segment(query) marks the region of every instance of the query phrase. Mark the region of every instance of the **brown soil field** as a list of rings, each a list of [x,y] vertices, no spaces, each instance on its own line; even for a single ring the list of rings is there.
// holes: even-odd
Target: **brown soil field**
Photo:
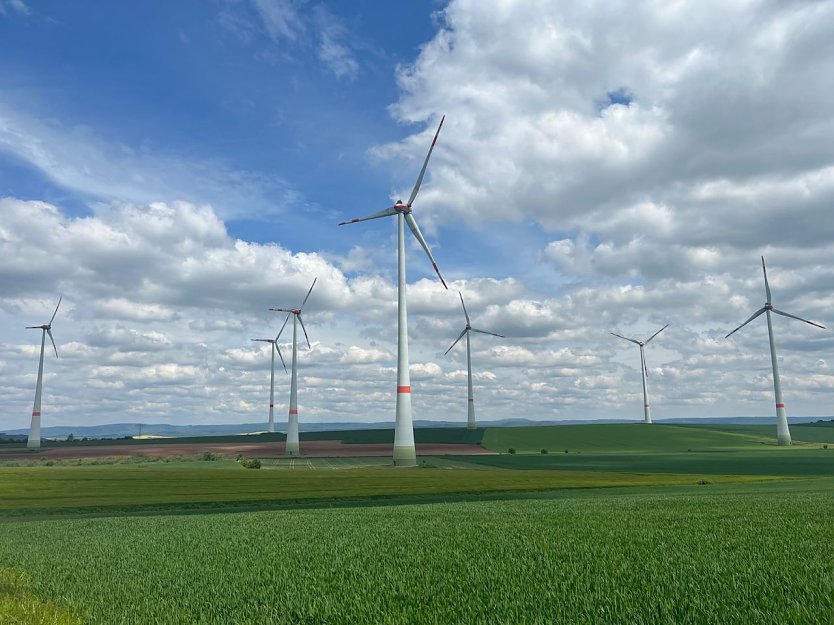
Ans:
[[[234,457],[241,453],[247,457],[270,458],[284,457],[285,442],[269,442],[267,443],[177,443],[130,445],[86,445],[45,448],[38,452],[24,452],[21,448],[4,450],[0,450],[0,460],[94,458],[124,456],[153,456],[168,457],[180,455],[189,456],[196,456],[208,451]],[[393,451],[391,444],[344,444],[338,440],[319,440],[306,442],[302,439],[300,445],[302,455],[309,457],[342,457],[391,456]],[[491,454],[495,453],[472,444],[423,444],[417,443],[416,447],[418,455],[426,456],[437,455],[460,455]]]

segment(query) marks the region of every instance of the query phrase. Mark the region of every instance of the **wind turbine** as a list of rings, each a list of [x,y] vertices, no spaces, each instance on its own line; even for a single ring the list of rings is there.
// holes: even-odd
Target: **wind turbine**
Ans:
[[[48,333],[57,357],[57,349],[51,331],[51,326],[62,300],[62,295],[48,324],[37,326],[28,326],[27,329],[42,329],[42,336],[38,372],[34,402],[29,434],[27,442],[27,448],[33,450],[40,449],[41,438],[40,433],[41,402],[45,338]]]
[[[467,360],[468,386],[468,414],[467,429],[476,429],[473,387],[471,359],[470,337],[468,333],[473,332],[481,333],[498,337],[504,338],[504,335],[489,332],[474,328],[471,325],[469,316],[461,293],[459,293],[466,321],[466,326],[455,341],[446,351],[444,355],[448,354],[455,345],[459,342],[461,338],[466,337]]]
[[[309,349],[311,349],[309,339],[301,317],[301,312],[309,297],[317,280],[315,278],[307,294],[299,307],[291,309],[273,308],[268,310],[288,313],[284,323],[275,339],[277,341],[285,328],[290,317],[293,316],[293,332],[291,378],[291,384],[288,421],[288,425],[285,455],[300,456],[297,399],[297,327],[300,322]]]
[[[640,349],[641,365],[641,372],[644,406],[644,422],[648,424],[652,423],[650,406],[648,398],[647,383],[647,378],[648,374],[644,352],[644,347],[659,334],[669,326],[667,323],[664,327],[659,330],[645,341],[641,341],[623,336],[612,332],[610,334],[638,345]]]
[[[271,344],[271,359],[270,382],[270,394],[269,409],[268,432],[274,432],[274,420],[273,416],[274,398],[274,370],[275,364],[274,360],[275,352],[277,351],[285,371],[287,371],[286,366],[277,344],[278,338],[277,335],[275,339],[250,339],[255,342],[265,342]]]
[[[412,206],[422,183],[427,166],[445,117],[444,115],[441,120],[410,196],[406,204],[399,200],[392,206],[369,216],[341,222],[339,226],[390,216],[397,215],[398,231],[398,347],[396,415],[393,458],[395,466],[417,466],[411,406],[411,394],[409,368],[406,294],[405,247],[404,223],[407,223],[411,231],[426,253],[444,287],[448,289],[429,248],[412,214]]]
[[[774,308],[771,302],[772,298],[766,272],[765,260],[762,255],[762,264],[766,294],[766,301],[762,308],[755,312],[749,319],[724,337],[727,338],[762,314],[766,313],[770,349],[772,366],[777,420],[777,445],[791,445],[791,438],[782,393],[772,325],[771,312],[787,317],[799,320],[824,330],[824,326]]]

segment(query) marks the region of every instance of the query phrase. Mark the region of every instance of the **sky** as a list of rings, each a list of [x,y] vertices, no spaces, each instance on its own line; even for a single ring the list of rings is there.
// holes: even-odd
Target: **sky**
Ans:
[[[409,326],[414,419],[466,422],[466,363],[463,342],[444,355],[465,324],[457,291],[462,292],[474,326],[506,337],[472,336],[477,419],[642,419],[639,349],[609,333],[644,339],[670,324],[645,350],[653,418],[775,415],[765,317],[723,339],[765,302],[760,258],[765,255],[775,307],[829,327],[834,325],[834,2],[772,0],[603,2],[531,0],[420,2],[281,0],[197,0],[142,2],[0,0],[0,431],[29,427],[41,337],[24,326],[45,324],[63,295],[53,328],[59,356],[45,354],[42,426],[118,423],[256,423],[268,415],[269,346],[249,339],[275,337],[284,318],[268,308],[297,306],[318,278],[303,315],[312,346],[298,350],[300,423],[393,421],[396,378],[396,220],[391,218],[339,227],[338,222],[376,212],[409,195],[442,114],[446,118],[413,212],[448,283],[444,290],[413,236],[407,242]],[[833,332],[775,315],[774,326],[788,416],[826,416],[834,413]],[[276,372],[276,420],[285,420],[290,376]],[[289,362],[291,333],[278,342]]]

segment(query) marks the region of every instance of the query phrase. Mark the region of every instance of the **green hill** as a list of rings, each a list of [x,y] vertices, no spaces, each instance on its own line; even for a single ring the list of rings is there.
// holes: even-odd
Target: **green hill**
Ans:
[[[500,452],[513,448],[519,453],[530,452],[538,453],[542,448],[550,451],[621,452],[644,452],[705,451],[756,448],[773,440],[773,434],[768,435],[763,431],[738,431],[726,429],[720,426],[700,426],[632,423],[622,424],[601,424],[521,427],[513,428],[488,428],[483,438],[483,447]]]

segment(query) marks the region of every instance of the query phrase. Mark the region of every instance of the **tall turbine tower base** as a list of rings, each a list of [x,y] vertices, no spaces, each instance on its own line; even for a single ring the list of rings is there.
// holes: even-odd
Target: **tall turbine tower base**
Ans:
[[[300,447],[298,441],[292,442],[288,440],[286,444],[285,452],[285,456],[292,457],[300,457]]]
[[[787,420],[784,404],[777,404],[777,444],[780,446],[788,446],[792,445],[792,441]]]
[[[41,447],[40,424],[40,412],[36,413],[33,413],[30,428],[30,432],[27,441],[27,449],[32,450],[39,450]]]
[[[397,394],[395,437],[393,455],[393,462],[395,467],[416,467],[417,463],[412,421],[410,387],[399,386]]]

